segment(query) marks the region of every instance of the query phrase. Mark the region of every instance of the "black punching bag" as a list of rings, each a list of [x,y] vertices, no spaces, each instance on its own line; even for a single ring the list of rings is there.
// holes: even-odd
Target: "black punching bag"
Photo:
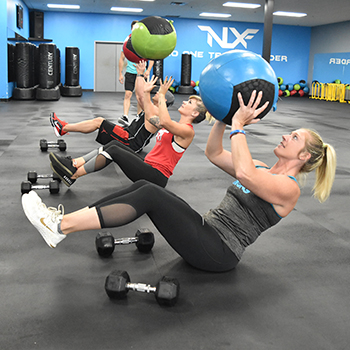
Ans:
[[[65,84],[61,88],[61,92],[62,96],[73,97],[78,97],[82,96],[82,89],[79,84],[80,64],[80,55],[79,48],[75,47],[66,47],[65,52]]]
[[[181,84],[178,89],[178,93],[181,94],[192,94],[194,93],[194,89],[191,85],[191,63],[192,55],[190,54],[182,54],[181,69]]]
[[[57,55],[57,48],[55,44],[50,43],[50,44],[45,43],[39,45],[39,85],[36,91],[36,100],[47,100],[51,101],[60,99],[60,92],[58,84],[59,74],[59,65],[57,61],[59,59],[59,55]]]
[[[80,63],[79,48],[75,47],[66,47],[65,52],[66,65],[65,66],[65,84],[69,86],[78,86],[79,84],[79,77]]]

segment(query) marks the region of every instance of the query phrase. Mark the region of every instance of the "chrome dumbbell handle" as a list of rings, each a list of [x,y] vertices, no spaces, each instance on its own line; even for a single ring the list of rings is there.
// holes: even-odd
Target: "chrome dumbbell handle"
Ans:
[[[132,283],[130,282],[126,284],[126,288],[129,290],[148,293],[155,293],[157,288],[148,284],[140,283]]]
[[[136,237],[126,237],[124,238],[115,238],[114,240],[114,244],[117,245],[125,245],[129,244],[136,243],[138,242],[138,238]]]

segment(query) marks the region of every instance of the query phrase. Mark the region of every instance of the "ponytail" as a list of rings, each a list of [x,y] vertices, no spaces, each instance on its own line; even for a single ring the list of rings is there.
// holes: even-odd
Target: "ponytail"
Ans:
[[[333,147],[329,144],[323,142],[319,134],[314,131],[309,129],[304,129],[309,133],[310,137],[306,142],[306,146],[304,151],[309,152],[311,155],[310,159],[304,164],[300,171],[300,175],[307,174],[312,171],[315,170],[316,179],[313,188],[313,196],[322,203],[329,197],[335,176],[336,168],[336,153]]]

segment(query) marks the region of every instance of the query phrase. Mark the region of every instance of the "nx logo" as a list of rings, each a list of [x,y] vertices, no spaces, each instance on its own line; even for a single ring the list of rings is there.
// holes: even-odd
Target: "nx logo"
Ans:
[[[211,48],[212,47],[213,39],[218,43],[221,48],[226,49],[233,49],[240,43],[247,49],[247,44],[246,40],[249,40],[253,38],[255,34],[260,30],[256,29],[247,29],[241,34],[233,27],[223,27],[222,34],[222,39],[216,34],[210,26],[200,26],[199,24],[198,28],[202,31],[208,31],[207,38],[207,42]],[[233,43],[228,43],[228,28],[234,34],[237,39]]]

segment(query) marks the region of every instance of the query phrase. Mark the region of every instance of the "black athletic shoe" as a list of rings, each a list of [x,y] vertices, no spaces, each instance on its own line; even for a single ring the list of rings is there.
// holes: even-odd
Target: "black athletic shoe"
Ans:
[[[71,179],[71,177],[70,177],[63,173],[64,172],[60,169],[62,168],[55,167],[52,163],[50,165],[52,170],[54,173],[54,174],[58,176],[66,186],[70,187],[76,181],[75,179]]]
[[[77,180],[71,178],[73,175],[77,170],[77,168],[73,166],[72,162],[71,157],[61,157],[56,154],[51,152],[49,156],[51,163],[51,167],[55,174],[57,174],[60,179],[69,187]]]

